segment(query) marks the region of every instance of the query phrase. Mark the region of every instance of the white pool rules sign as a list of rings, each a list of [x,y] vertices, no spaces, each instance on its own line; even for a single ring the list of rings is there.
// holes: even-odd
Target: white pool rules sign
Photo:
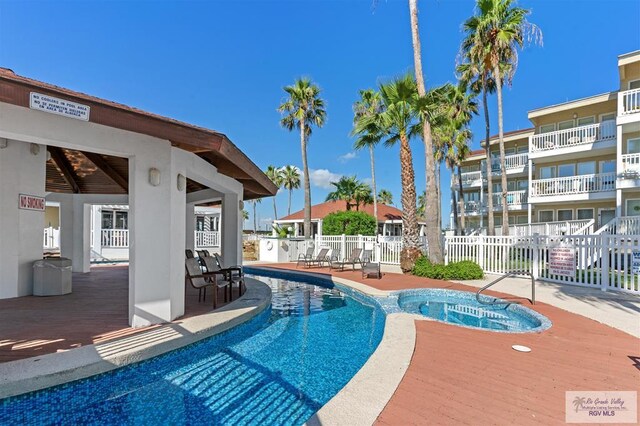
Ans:
[[[561,245],[549,248],[549,273],[552,275],[565,276],[574,278],[576,274],[576,263],[575,248],[570,245]]]
[[[38,110],[71,118],[77,119],[85,121],[89,121],[90,110],[89,106],[80,104],[62,99],[47,95],[31,92],[30,95],[30,109]]]

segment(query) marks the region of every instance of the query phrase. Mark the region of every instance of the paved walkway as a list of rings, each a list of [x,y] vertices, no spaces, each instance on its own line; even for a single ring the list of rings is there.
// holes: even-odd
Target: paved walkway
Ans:
[[[551,319],[553,326],[543,333],[510,334],[468,329],[431,321],[416,321],[416,347],[409,367],[401,383],[378,419],[378,424],[389,425],[438,424],[565,424],[565,391],[578,390],[636,390],[640,395],[640,339],[581,315],[575,314],[543,302],[548,299],[553,301],[554,291],[539,290],[538,304],[531,306],[527,299],[530,295],[530,286],[528,294],[511,296],[503,293],[489,292],[494,295],[518,301]],[[411,288],[447,288],[474,292],[476,287],[443,281],[389,273],[380,280],[371,279],[363,280],[359,272],[334,272],[333,275],[362,283],[380,290],[395,290]],[[625,303],[591,300],[583,306],[588,307],[587,315],[605,307],[613,313],[622,312],[621,318],[628,318],[628,310],[634,310]],[[532,347],[532,353],[518,353],[511,348],[515,343]],[[563,303],[568,303],[569,293],[561,293],[555,297]],[[267,265],[295,269],[291,264]],[[329,274],[328,269],[316,269],[311,272]],[[517,283],[505,283],[510,291]],[[575,310],[584,305],[574,304]],[[637,315],[633,320],[640,321]]]

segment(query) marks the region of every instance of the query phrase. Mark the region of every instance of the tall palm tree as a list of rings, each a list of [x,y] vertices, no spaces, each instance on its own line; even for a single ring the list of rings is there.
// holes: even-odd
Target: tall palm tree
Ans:
[[[276,167],[270,164],[265,171],[266,176],[274,183],[279,190],[282,186],[283,183],[282,178],[282,174],[281,169]],[[274,220],[278,220],[276,201],[277,192],[273,197]]]
[[[360,205],[375,204],[376,202],[371,186],[360,181],[358,185],[355,189],[354,194],[354,199],[357,211]],[[376,220],[377,218],[377,210],[375,213]]]
[[[389,190],[383,189],[381,189],[378,194],[377,197],[377,202],[386,205],[392,205],[393,203],[393,198],[392,194]]]
[[[427,195],[426,218],[425,216],[426,228],[426,234],[429,250],[429,258],[434,263],[443,263],[444,259],[442,247],[441,234],[441,230],[437,223],[438,217],[437,209],[439,208],[436,191],[436,184],[435,163],[433,157],[433,144],[430,123],[428,119],[424,119],[422,125],[422,136],[425,147],[425,157],[427,184],[426,191]],[[426,93],[422,66],[420,37],[419,32],[417,0],[409,0],[410,18],[414,59],[415,77],[419,96],[424,97]]]
[[[413,165],[412,154],[409,143],[411,132],[417,121],[417,112],[418,96],[415,79],[408,74],[380,86],[380,91],[384,106],[384,110],[378,118],[363,118],[356,126],[356,134],[370,126],[379,126],[386,146],[392,146],[400,142],[401,185],[402,189],[401,199],[403,214],[402,250],[400,255],[401,269],[405,272],[409,272],[413,267],[417,258],[421,255],[416,209],[415,175]]]
[[[379,125],[363,126],[358,126],[358,123],[365,119],[369,120],[373,119],[378,120],[383,110],[383,103],[380,93],[372,89],[360,90],[360,100],[356,101],[353,106],[354,114],[354,130],[352,134],[357,137],[353,148],[358,149],[369,148],[370,157],[373,194],[376,194],[375,163],[374,156],[374,147],[380,142],[382,135],[379,130]],[[374,215],[377,219],[377,199],[373,196]],[[354,132],[357,127],[363,129],[359,132]]]
[[[360,181],[354,176],[343,176],[336,182],[329,183],[336,189],[327,195],[326,201],[334,201],[341,200],[345,201],[347,210],[351,210],[351,206],[355,206],[358,211],[360,204],[369,204],[373,202],[372,190],[370,186]]]
[[[510,82],[516,69],[518,60],[518,49],[523,47],[525,39],[542,42],[542,33],[538,27],[528,22],[526,18],[531,11],[516,6],[514,0],[476,0],[477,14],[466,21],[464,27],[472,41],[473,49],[478,51],[477,55],[482,59],[484,68],[491,71],[496,87],[498,110],[498,132],[500,155],[500,165],[502,180],[502,213],[503,217],[502,232],[504,236],[509,234],[507,199],[507,182],[505,158],[503,124],[503,96],[502,91],[503,81]]]
[[[418,196],[417,203],[417,212],[418,216],[423,217],[425,213],[426,209],[427,202],[426,191],[424,191]]]
[[[297,189],[301,186],[300,173],[297,167],[291,165],[287,165],[281,169],[282,181],[284,188],[288,189],[289,193],[288,202],[288,215],[292,214],[291,213],[291,198],[293,189]]]
[[[308,139],[311,135],[313,126],[322,127],[326,119],[326,113],[324,100],[320,96],[320,88],[308,78],[300,78],[292,85],[284,87],[284,91],[288,94],[288,98],[279,106],[278,110],[283,116],[280,123],[283,127],[290,131],[298,129],[300,133],[300,140],[302,157],[304,181],[304,196],[305,200],[304,209],[304,234],[305,238],[311,238],[311,195],[308,162],[307,159],[307,147]]]
[[[258,198],[256,199],[250,200],[251,205],[252,203],[253,213],[253,224],[254,234],[257,233],[258,228],[257,227],[257,221],[256,208],[258,203],[261,203],[262,199]]]

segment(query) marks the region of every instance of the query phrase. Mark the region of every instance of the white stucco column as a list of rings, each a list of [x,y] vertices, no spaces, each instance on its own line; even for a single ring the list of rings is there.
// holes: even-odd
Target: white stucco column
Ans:
[[[297,237],[299,236],[299,224],[300,223],[296,222],[294,224],[294,236]]]
[[[195,249],[195,220],[196,222],[195,213],[195,204],[188,203],[190,204],[186,204],[185,217],[185,248],[193,250]]]
[[[60,256],[70,259],[73,259],[74,234],[73,235],[74,223],[74,205],[73,194],[57,194],[56,199],[59,200],[60,206]]]
[[[33,293],[33,276],[32,265],[35,260],[42,259],[43,252],[44,211],[19,209],[19,195],[23,194],[41,197],[45,196],[45,174],[46,146],[10,140],[2,139],[0,143],[0,298],[8,298],[29,295]]]
[[[81,272],[85,273],[90,271],[90,234],[91,204],[85,204],[82,195],[73,195],[73,221],[72,236],[73,240],[72,255],[72,266],[74,272]]]
[[[222,204],[222,236],[221,250],[224,261],[227,266],[238,265],[242,264],[242,218],[240,204],[242,196],[235,193],[227,193],[223,195]]]
[[[152,149],[142,150],[129,158],[130,252],[129,281],[129,319],[132,326],[137,327],[170,321],[184,314],[184,258],[185,236],[186,188],[179,189],[177,183],[179,173],[186,176],[185,167],[176,160],[174,150],[168,141],[158,141]]]
[[[101,254],[102,252],[102,205],[92,205],[94,225],[93,223],[93,249],[96,253]]]

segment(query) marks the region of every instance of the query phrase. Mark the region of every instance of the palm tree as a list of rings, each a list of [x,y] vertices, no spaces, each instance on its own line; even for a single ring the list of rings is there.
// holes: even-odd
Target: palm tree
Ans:
[[[357,211],[360,205],[375,204],[376,202],[371,186],[365,183],[360,182],[355,189],[354,194],[354,199]],[[377,210],[375,213],[376,220],[377,218]]]
[[[283,183],[282,178],[282,174],[281,169],[273,166],[269,165],[265,172],[266,176],[274,183],[279,190],[282,186]],[[276,203],[276,197],[277,193],[273,197],[274,220],[278,219]]]
[[[357,150],[365,148],[369,148],[370,157],[373,195],[376,193],[375,165],[374,154],[374,148],[380,141],[382,137],[379,126],[375,124],[367,127],[358,125],[363,119],[370,120],[379,120],[380,115],[383,111],[383,103],[379,92],[370,89],[360,91],[360,100],[356,101],[353,106],[354,114],[354,130],[351,134],[357,136],[354,146]],[[373,196],[374,215],[377,219],[377,198]],[[360,128],[361,132],[355,132],[355,128]]]
[[[500,155],[500,165],[502,181],[502,212],[503,218],[502,231],[503,235],[508,235],[509,230],[507,200],[507,181],[505,159],[503,124],[503,100],[502,89],[503,81],[510,82],[516,70],[518,58],[518,49],[523,47],[525,39],[541,42],[542,34],[538,27],[528,22],[526,18],[531,11],[515,6],[514,0],[476,0],[477,14],[466,21],[464,27],[471,41],[471,49],[477,51],[476,55],[482,60],[484,69],[491,70],[496,87],[498,110],[498,132]],[[489,163],[491,158],[486,158]]]
[[[307,143],[312,131],[312,126],[322,127],[326,119],[326,113],[324,101],[320,96],[320,88],[308,78],[300,78],[292,85],[284,87],[284,91],[288,94],[288,98],[279,106],[278,110],[283,116],[280,123],[283,127],[290,131],[299,128],[303,168],[305,204],[304,205],[304,234],[305,238],[311,238],[311,195],[308,162],[307,161]]]
[[[247,210],[243,209],[242,211],[243,227],[244,230],[244,222],[249,219],[249,212],[248,214]]]
[[[426,191],[424,191],[418,196],[417,205],[417,212],[418,216],[423,217],[425,213],[426,209],[427,202]]]
[[[430,260],[434,263],[440,264],[444,261],[441,238],[441,230],[438,224],[438,203],[436,191],[436,182],[435,165],[433,157],[433,144],[430,123],[428,119],[422,119],[422,136],[425,147],[425,158],[427,183],[426,190],[427,200],[425,221],[426,223],[426,235],[429,249],[428,251]],[[421,56],[421,48],[418,19],[417,0],[409,0],[410,17],[414,60],[415,76],[418,94],[421,98],[426,95]]]
[[[349,177],[343,176],[336,182],[329,183],[336,189],[327,195],[326,201],[334,201],[341,200],[345,201],[347,210],[349,210],[355,205],[357,210],[359,210],[359,204],[369,204],[373,202],[372,190],[370,186],[361,182],[354,176]]]
[[[288,165],[281,169],[282,181],[284,188],[289,190],[288,205],[288,215],[292,214],[291,213],[291,198],[293,189],[298,189],[301,183],[300,178],[300,173],[298,168],[294,166]]]
[[[412,154],[409,143],[412,129],[417,121],[417,111],[418,97],[415,79],[408,74],[380,86],[380,91],[384,106],[384,110],[379,117],[362,118],[356,126],[355,132],[359,133],[369,126],[378,126],[380,131],[383,135],[385,146],[393,146],[399,141],[400,147],[401,182],[402,188],[401,200],[403,213],[402,251],[400,256],[401,268],[404,272],[409,272],[413,267],[417,258],[421,255],[416,209],[415,175],[413,165]]]
[[[393,199],[392,194],[389,190],[383,189],[381,189],[377,196],[377,202],[386,205],[392,205],[393,203]]]
[[[256,199],[250,200],[251,205],[252,203],[253,213],[253,224],[254,234],[257,233],[257,222],[256,207],[258,203],[261,203],[262,199],[258,199],[260,198]]]

